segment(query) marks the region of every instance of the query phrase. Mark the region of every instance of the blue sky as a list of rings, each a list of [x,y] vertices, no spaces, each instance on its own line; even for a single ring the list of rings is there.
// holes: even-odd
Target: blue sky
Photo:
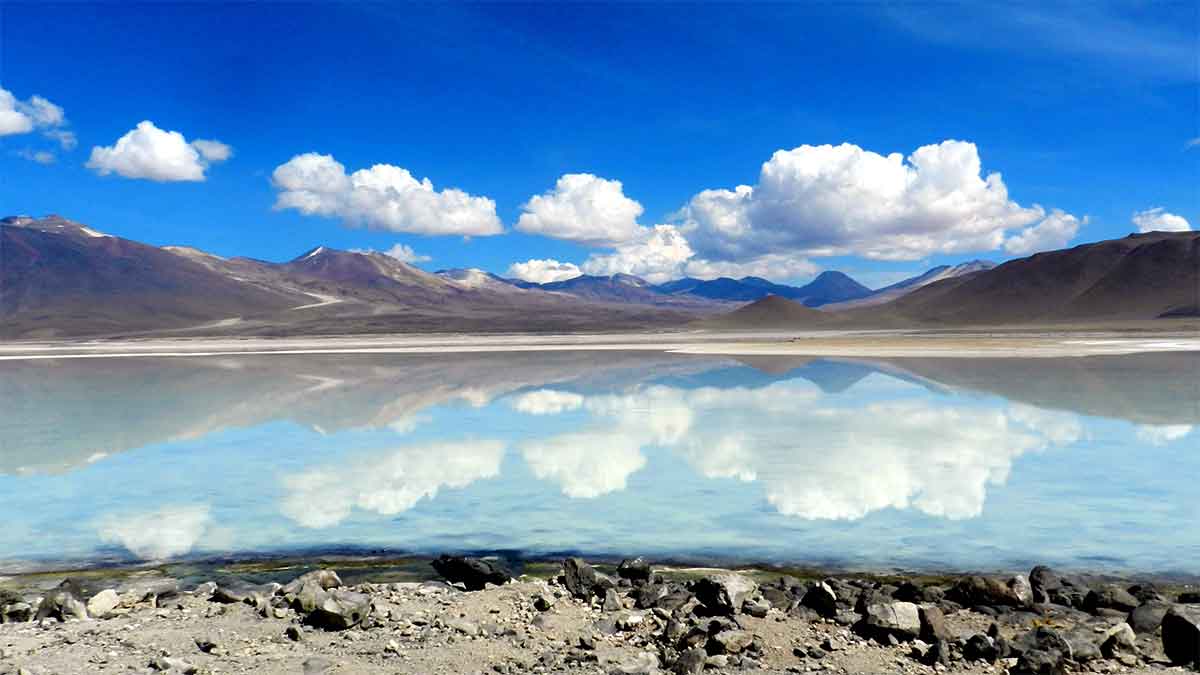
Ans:
[[[1195,2],[996,7],[982,4],[642,5],[62,5],[0,4],[0,87],[10,94],[11,123],[6,131],[0,94],[0,212],[63,215],[116,235],[157,244],[188,244],[217,253],[284,260],[316,245],[386,250],[400,243],[423,257],[426,269],[475,265],[501,274],[526,259],[559,261],[522,268],[530,277],[626,271],[653,278],[748,273],[801,282],[822,269],[842,269],[875,286],[935,264],[981,257],[995,259],[1147,229],[1193,227],[1200,218],[1200,166],[1198,80],[1200,15]],[[198,139],[216,140],[232,154],[199,152]],[[38,95],[63,113],[39,115]],[[926,145],[923,163],[910,159]]]

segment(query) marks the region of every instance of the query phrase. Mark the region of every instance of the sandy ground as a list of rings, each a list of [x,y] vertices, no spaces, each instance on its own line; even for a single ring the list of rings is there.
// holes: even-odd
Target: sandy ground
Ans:
[[[292,338],[192,338],[51,342],[11,342],[0,346],[0,360],[137,357],[142,356],[209,356],[235,354],[356,354],[616,350],[644,350],[717,355],[770,355],[918,357],[1061,357],[1171,351],[1200,351],[1200,334],[1193,330],[1148,332],[1103,331],[991,332],[870,331],[853,332],[755,333],[672,332],[592,335],[472,335]]]

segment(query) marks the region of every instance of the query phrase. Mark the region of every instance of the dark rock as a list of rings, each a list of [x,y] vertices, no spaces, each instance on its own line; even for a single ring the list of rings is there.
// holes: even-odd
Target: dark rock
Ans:
[[[1165,601],[1166,597],[1162,593],[1153,583],[1146,582],[1131,586],[1126,590],[1142,604],[1153,601]]]
[[[635,606],[642,609],[648,609],[656,606],[659,601],[667,596],[670,590],[666,584],[647,583],[635,589],[631,594],[635,601]]]
[[[1033,591],[1028,581],[1022,576],[1018,575],[1006,581],[988,577],[970,576],[960,578],[947,594],[948,598],[965,606],[1024,607],[1031,605],[1033,600]]]
[[[315,627],[327,630],[344,630],[358,624],[368,617],[371,611],[371,600],[369,595],[337,590],[332,590],[327,592],[322,602],[305,617],[305,622]]]
[[[1134,609],[1127,618],[1127,622],[1135,633],[1153,633],[1159,629],[1166,613],[1170,608],[1172,604],[1161,601],[1151,601],[1143,604]]]
[[[1136,597],[1120,586],[1109,584],[1090,591],[1085,598],[1083,605],[1084,611],[1095,614],[1101,609],[1112,609],[1127,613],[1137,608],[1140,603]]]
[[[654,606],[669,612],[674,612],[683,608],[690,602],[695,603],[693,593],[683,589],[676,589],[657,600]]]
[[[919,637],[921,630],[920,611],[916,604],[905,602],[890,602],[869,605],[863,615],[863,621],[856,627],[862,635],[882,641],[892,638],[899,641],[911,640]]]
[[[962,654],[964,659],[968,661],[984,661],[988,663],[994,663],[999,657],[999,651],[993,638],[984,634],[975,634],[970,637],[963,646]]]
[[[1200,604],[1200,591],[1184,591],[1179,594],[1177,602],[1181,604]]]
[[[930,646],[923,657],[922,662],[930,666],[949,666],[952,659],[952,655],[951,644],[949,640],[935,640]]]
[[[1200,608],[1181,605],[1176,605],[1166,612],[1161,625],[1163,649],[1173,664],[1200,667]]]
[[[617,569],[617,574],[620,578],[629,580],[632,582],[646,582],[650,580],[652,576],[652,570],[649,564],[641,557],[623,560],[619,565]]]
[[[768,615],[771,605],[764,599],[760,596],[749,598],[743,603],[742,610],[743,613],[757,618],[764,618]]]
[[[70,579],[65,579],[59,586],[44,597],[39,605],[35,616],[35,620],[51,618],[63,621],[72,618],[84,620],[88,619],[86,605],[81,599],[83,592],[78,583]]]
[[[698,675],[703,672],[707,656],[706,651],[702,648],[696,647],[682,652],[671,667],[671,671],[677,675]]]
[[[945,619],[941,610],[934,606],[920,606],[919,611],[920,631],[919,635],[920,639],[932,645],[937,641],[951,639],[949,631],[945,625]]]
[[[764,599],[773,607],[781,611],[788,611],[796,600],[795,596],[790,591],[774,586],[764,586],[759,589]]]
[[[554,604],[554,600],[553,596],[545,593],[539,593],[533,597],[533,605],[536,610],[540,612],[548,611]]]
[[[909,580],[904,580],[891,595],[895,600],[916,603],[925,602],[925,591],[924,586]]]
[[[562,564],[563,568],[564,584],[568,591],[577,598],[584,599],[590,598],[597,583],[597,574],[593,567],[578,557],[572,557],[564,560]]]
[[[835,616],[838,610],[838,598],[833,589],[826,582],[816,582],[810,585],[800,601],[802,605],[814,610],[821,616],[828,618]]]
[[[746,598],[751,596],[757,589],[757,584],[748,578],[736,573],[726,573],[704,577],[692,583],[691,590],[702,605],[713,615],[731,615],[740,610]]]
[[[461,583],[469,591],[476,591],[483,590],[487,584],[503,585],[513,578],[509,569],[499,561],[470,557],[442,555],[430,564],[442,578],[451,583]]]
[[[1054,570],[1046,566],[1039,565],[1033,568],[1029,575],[1029,580],[1034,596],[1034,601],[1039,604],[1052,603],[1051,594],[1062,589],[1063,585],[1061,578]]]
[[[874,604],[883,604],[893,601],[890,597],[878,589],[873,588],[865,588],[860,591],[855,601],[854,610],[859,614],[865,614],[867,607]]]
[[[1114,659],[1130,666],[1137,664],[1139,652],[1136,635],[1131,626],[1125,623],[1121,623],[1105,632],[1100,639],[1100,650],[1103,657],[1107,659]]]
[[[1063,636],[1071,647],[1071,659],[1077,663],[1085,663],[1102,658],[1100,647],[1096,639],[1096,634],[1091,630],[1085,627],[1080,627],[1066,632]]]
[[[1040,627],[1035,630],[1025,634],[1012,643],[1010,651],[1018,657],[1015,672],[1039,675],[1057,675],[1063,672],[1065,664],[1073,659],[1072,647],[1063,635],[1052,629],[1044,627]]]
[[[303,641],[303,631],[301,627],[293,625],[285,629],[285,637],[289,640],[295,642],[299,642]]]

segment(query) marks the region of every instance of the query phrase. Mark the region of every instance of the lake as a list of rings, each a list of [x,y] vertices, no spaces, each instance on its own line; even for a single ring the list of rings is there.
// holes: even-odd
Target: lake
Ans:
[[[1024,570],[1039,562],[1077,570],[1189,575],[1200,568],[1200,433],[1200,353],[1169,353],[1046,359],[858,359],[688,356],[644,351],[562,351],[521,353],[277,355],[0,362],[0,501],[5,523],[0,543],[0,572],[58,565],[331,552],[417,554],[481,551],[540,558],[570,552],[602,557],[642,554],[659,560],[788,563],[851,569]]]

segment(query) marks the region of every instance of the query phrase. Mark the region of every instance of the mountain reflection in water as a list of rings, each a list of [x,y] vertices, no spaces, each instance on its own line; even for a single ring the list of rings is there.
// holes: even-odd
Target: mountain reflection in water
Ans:
[[[704,357],[637,352],[523,352],[502,354],[238,356],[0,362],[0,503],[12,524],[0,546],[0,560],[166,559],[184,555],[282,553],[319,548],[382,549],[405,553],[504,548],[534,555],[570,550],[598,554],[908,567],[1000,568],[1044,562],[1085,569],[1192,570],[1200,560],[1200,533],[1185,526],[1200,514],[1194,482],[1200,468],[1198,355],[1183,353],[1053,359],[828,359]]]

